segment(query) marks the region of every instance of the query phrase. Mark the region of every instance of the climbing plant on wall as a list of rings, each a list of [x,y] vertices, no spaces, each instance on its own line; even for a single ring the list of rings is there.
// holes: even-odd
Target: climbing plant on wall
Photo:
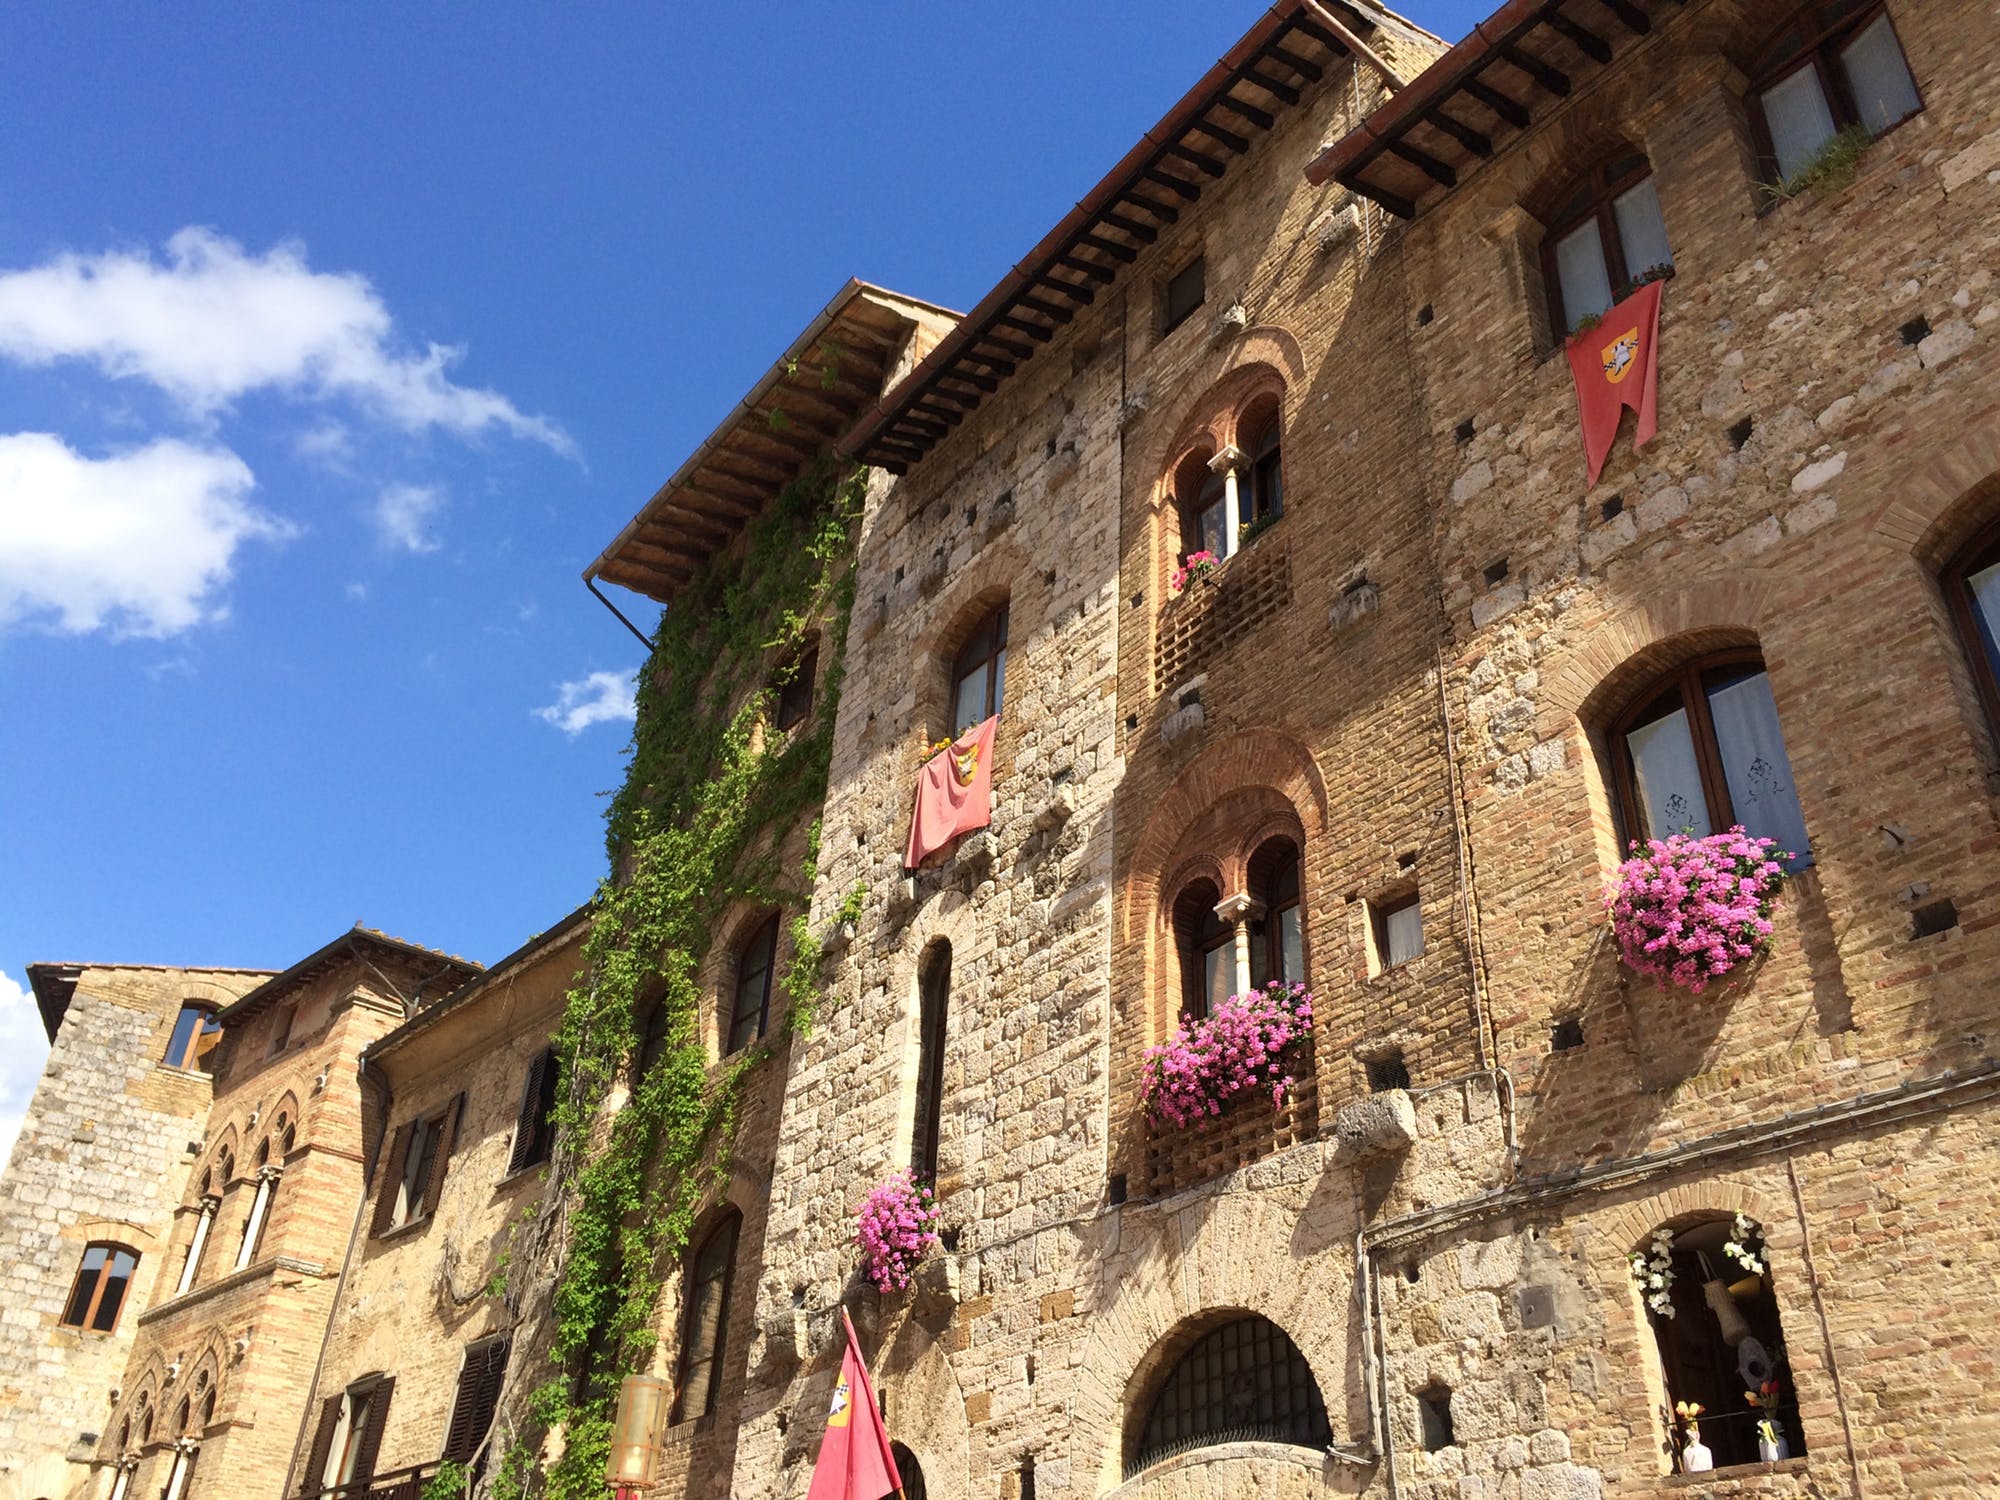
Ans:
[[[745,1076],[784,1037],[811,1025],[821,948],[806,919],[818,834],[853,591],[853,542],[866,473],[827,460],[784,489],[749,526],[741,546],[709,564],[664,613],[639,682],[637,723],[627,776],[607,810],[610,874],[597,893],[580,980],[570,993],[556,1041],[563,1083],[555,1112],[557,1144],[542,1205],[517,1238],[504,1293],[517,1320],[516,1348],[547,1346],[551,1360],[502,1396],[492,1494],[601,1500],[612,1417],[621,1376],[647,1364],[663,1276],[683,1251],[707,1190],[724,1176]],[[785,1032],[733,1056],[714,1074],[698,1026],[698,971],[726,912],[741,899],[793,910],[793,955],[778,984],[789,1001]],[[814,715],[786,736],[769,727],[773,693],[816,629],[825,631],[823,683]],[[563,1451],[543,1474],[536,1469],[542,1436],[560,1425]],[[633,1079],[634,1056],[649,1025],[658,1057]],[[631,1086],[621,1108],[606,1108],[621,1080]],[[801,831],[807,848],[803,869],[794,857]]]

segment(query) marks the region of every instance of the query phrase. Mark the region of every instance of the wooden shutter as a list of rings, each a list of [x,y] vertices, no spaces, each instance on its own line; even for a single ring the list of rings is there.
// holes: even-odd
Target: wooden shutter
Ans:
[[[424,1214],[427,1218],[434,1214],[439,1203],[449,1161],[454,1148],[457,1128],[465,1102],[465,1094],[456,1095],[441,1117],[439,1123],[439,1135],[433,1161],[423,1189]]]
[[[386,1160],[386,1164],[371,1227],[371,1236],[380,1236],[393,1227],[397,1194],[415,1122],[407,1121],[396,1129]]]
[[[310,1448],[305,1469],[300,1478],[298,1493],[302,1496],[313,1496],[323,1488],[333,1440],[345,1399],[344,1394],[327,1398],[322,1405],[322,1417]]]
[[[529,1065],[507,1171],[510,1175],[541,1159],[546,1154],[541,1148],[541,1136],[546,1127],[542,1103],[546,1076],[553,1065],[552,1051],[545,1049],[535,1056]]]
[[[464,1463],[472,1458],[492,1421],[509,1356],[509,1342],[504,1339],[494,1339],[471,1347],[467,1352],[451,1414],[442,1460]]]
[[[372,1480],[395,1381],[394,1376],[386,1376],[375,1385],[370,1395],[366,1420],[358,1439],[351,1482],[356,1488],[356,1494]]]

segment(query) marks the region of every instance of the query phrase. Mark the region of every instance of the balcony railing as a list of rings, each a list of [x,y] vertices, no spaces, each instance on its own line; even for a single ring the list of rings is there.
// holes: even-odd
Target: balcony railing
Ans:
[[[373,1476],[365,1481],[354,1481],[341,1485],[300,1491],[293,1500],[420,1500],[424,1486],[440,1467],[437,1461]]]
[[[1249,1089],[1231,1099],[1218,1115],[1193,1126],[1148,1125],[1144,1150],[1145,1196],[1162,1198],[1248,1165],[1298,1143],[1315,1138],[1319,1130],[1318,1096],[1313,1048],[1310,1037],[1288,1055],[1288,1070],[1296,1080],[1284,1103],[1274,1108],[1268,1090]]]

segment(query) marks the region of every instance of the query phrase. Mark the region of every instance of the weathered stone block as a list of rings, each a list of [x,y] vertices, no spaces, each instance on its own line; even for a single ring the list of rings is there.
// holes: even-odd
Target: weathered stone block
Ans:
[[[1336,1141],[1335,1159],[1348,1162],[1363,1161],[1405,1152],[1419,1139],[1415,1109],[1406,1090],[1396,1089],[1373,1094],[1349,1104],[1335,1116],[1332,1131]]]

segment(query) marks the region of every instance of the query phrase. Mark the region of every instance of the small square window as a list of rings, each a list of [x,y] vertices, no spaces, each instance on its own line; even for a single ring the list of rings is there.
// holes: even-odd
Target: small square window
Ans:
[[[817,662],[817,649],[810,646],[782,675],[786,678],[778,686],[778,698],[775,714],[775,727],[780,731],[787,731],[805,720],[811,710]]]
[[[1441,1384],[1434,1384],[1417,1395],[1423,1445],[1426,1451],[1435,1452],[1454,1445],[1455,1439],[1451,1411],[1451,1390]]]
[[[1163,291],[1162,308],[1162,334],[1170,333],[1203,305],[1205,298],[1205,258],[1199,257],[1166,281]]]
[[[1411,1078],[1403,1055],[1399,1052],[1390,1052],[1368,1060],[1365,1065],[1370,1091],[1375,1093],[1410,1089]]]
[[[1397,967],[1421,956],[1425,951],[1420,898],[1416,892],[1411,892],[1370,903],[1373,944],[1374,971],[1378,974]]]

